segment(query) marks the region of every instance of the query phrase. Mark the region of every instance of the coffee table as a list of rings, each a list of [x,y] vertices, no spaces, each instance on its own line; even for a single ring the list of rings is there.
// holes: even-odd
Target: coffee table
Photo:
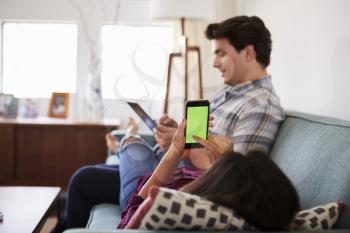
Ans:
[[[3,222],[0,222],[0,233],[5,233],[9,232],[13,233],[20,232],[39,232],[44,224],[50,209],[53,205],[60,191],[60,187],[23,187],[13,186],[15,187],[0,186],[0,210],[4,216]]]

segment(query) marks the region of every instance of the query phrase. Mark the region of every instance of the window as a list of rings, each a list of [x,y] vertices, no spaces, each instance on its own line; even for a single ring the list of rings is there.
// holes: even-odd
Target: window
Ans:
[[[102,69],[101,73],[102,85],[102,94],[104,98],[115,99],[164,99],[165,94],[167,65],[168,59],[168,54],[173,50],[173,32],[172,28],[163,26],[134,26],[112,25],[106,25],[102,27]]]
[[[2,91],[5,93],[13,94],[17,97],[28,98],[49,98],[53,92],[75,92],[76,84],[77,36],[77,26],[73,24],[29,23],[3,23],[3,62]]]

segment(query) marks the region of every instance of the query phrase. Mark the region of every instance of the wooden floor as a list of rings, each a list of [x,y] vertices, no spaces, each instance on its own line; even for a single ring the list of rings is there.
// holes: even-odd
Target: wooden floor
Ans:
[[[57,217],[49,217],[46,221],[41,231],[39,232],[42,233],[49,233],[54,226],[56,225],[57,221]]]
[[[43,227],[40,232],[41,233],[49,233],[53,228],[56,224],[58,220],[58,215],[62,216],[65,206],[66,195],[66,191],[61,191],[61,192],[58,199],[52,208],[49,213],[49,215]]]

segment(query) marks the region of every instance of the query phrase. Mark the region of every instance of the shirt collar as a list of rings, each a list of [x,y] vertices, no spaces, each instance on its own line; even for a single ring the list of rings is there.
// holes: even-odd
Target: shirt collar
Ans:
[[[269,83],[271,82],[271,77],[272,76],[268,75],[261,78],[234,85],[235,86],[227,86],[225,90],[225,97],[236,95],[240,95],[240,96],[244,95],[253,89],[254,89],[258,86],[264,86]]]

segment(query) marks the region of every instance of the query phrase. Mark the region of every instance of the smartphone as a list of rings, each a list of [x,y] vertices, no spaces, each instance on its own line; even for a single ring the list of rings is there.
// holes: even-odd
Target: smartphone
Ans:
[[[185,141],[185,148],[199,148],[203,146],[195,141],[192,137],[195,135],[206,140],[208,135],[209,117],[209,100],[195,100],[191,101],[186,101],[186,118]]]

